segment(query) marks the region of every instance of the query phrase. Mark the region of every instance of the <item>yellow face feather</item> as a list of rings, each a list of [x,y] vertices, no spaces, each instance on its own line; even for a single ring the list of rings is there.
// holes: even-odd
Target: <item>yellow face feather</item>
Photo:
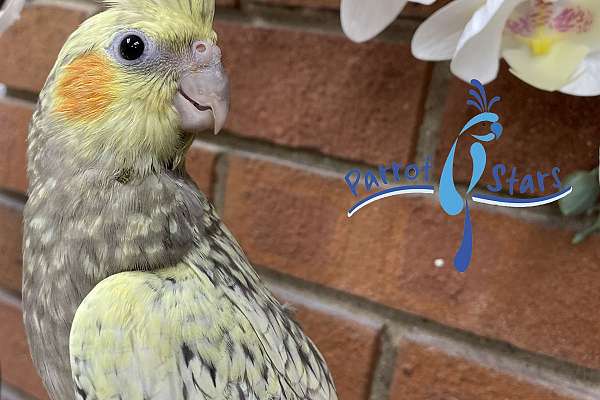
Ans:
[[[217,41],[212,26],[215,1],[201,0],[123,0],[108,2],[109,9],[88,19],[71,36],[62,50],[41,97],[49,106],[49,124],[65,144],[72,147],[73,153],[90,163],[97,159],[112,158],[117,168],[150,169],[180,157],[190,140],[179,133],[179,117],[173,105],[173,99],[177,92],[182,67],[190,58],[190,44],[196,40]],[[154,59],[136,66],[124,64],[115,55],[114,44],[123,33],[131,30],[142,33],[151,42],[156,53]]]

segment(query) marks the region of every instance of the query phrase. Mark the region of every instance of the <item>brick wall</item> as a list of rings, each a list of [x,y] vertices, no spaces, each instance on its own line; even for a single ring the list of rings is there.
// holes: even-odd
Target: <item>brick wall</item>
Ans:
[[[199,137],[189,156],[189,171],[212,199],[258,270],[280,299],[295,306],[297,317],[328,359],[342,400],[599,399],[600,391],[600,238],[597,234],[576,248],[568,242],[582,221],[560,218],[555,207],[515,212],[476,206],[472,213],[477,244],[471,269],[465,274],[455,273],[450,263],[462,225],[447,217],[431,199],[399,198],[384,200],[348,220],[344,211],[354,200],[343,183],[343,175],[351,166],[369,166],[396,161],[422,160],[432,154],[436,168],[465,119],[466,85],[449,76],[447,64],[429,64],[413,59],[409,50],[409,39],[418,22],[432,10],[411,4],[380,40],[357,46],[340,35],[336,0],[221,0],[216,25],[232,85],[232,110],[224,133]],[[32,2],[26,8],[21,20],[0,38],[0,81],[8,87],[7,96],[0,99],[0,352],[4,399],[47,398],[30,362],[20,316],[21,214],[25,198],[25,138],[34,100],[64,40],[80,21],[96,10],[94,3]],[[497,106],[506,121],[503,139],[489,147],[490,161],[519,166],[524,173],[560,166],[562,175],[596,166],[600,140],[600,101],[539,92],[515,79],[503,68],[499,79],[488,88],[506,99]],[[457,158],[458,171],[468,171],[467,158]],[[444,268],[433,266],[436,259],[447,260]],[[466,185],[467,174],[456,178]]]

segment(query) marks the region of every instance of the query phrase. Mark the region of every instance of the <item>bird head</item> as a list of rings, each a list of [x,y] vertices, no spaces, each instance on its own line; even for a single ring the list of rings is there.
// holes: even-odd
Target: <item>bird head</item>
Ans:
[[[181,160],[197,131],[212,130],[216,133],[223,127],[228,110],[228,80],[221,63],[221,55],[212,26],[214,11],[214,0],[109,0],[106,10],[86,20],[67,40],[40,96],[40,116],[43,120],[46,133],[54,143],[69,149],[68,153],[84,163],[93,164],[100,162],[111,164],[115,169],[152,170]]]
[[[503,125],[499,122],[500,118],[498,114],[492,112],[492,106],[502,99],[497,95],[488,101],[485,88],[481,82],[475,79],[471,81],[471,85],[478,90],[469,89],[469,93],[473,98],[467,100],[467,105],[473,106],[478,110],[478,114],[471,118],[464,126],[459,135],[459,136],[466,132],[475,139],[484,142],[488,142],[499,139],[503,131]]]

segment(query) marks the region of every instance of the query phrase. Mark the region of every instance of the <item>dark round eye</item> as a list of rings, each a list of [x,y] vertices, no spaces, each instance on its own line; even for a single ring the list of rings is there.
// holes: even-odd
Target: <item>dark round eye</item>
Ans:
[[[145,45],[143,40],[137,35],[131,34],[123,38],[120,44],[119,51],[122,58],[126,60],[131,61],[138,59],[143,55],[145,49]]]

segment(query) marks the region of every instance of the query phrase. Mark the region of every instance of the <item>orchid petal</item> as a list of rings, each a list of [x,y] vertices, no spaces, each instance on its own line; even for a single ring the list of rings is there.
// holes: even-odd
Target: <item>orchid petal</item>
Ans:
[[[579,96],[596,96],[600,95],[600,52],[595,52],[589,54],[580,65],[578,73],[575,74],[575,79],[564,87],[562,87],[560,91],[567,94]]]
[[[345,34],[352,40],[356,42],[363,42],[373,38],[380,33],[390,24],[394,21],[405,6],[408,0],[379,0],[376,2],[370,2],[363,0],[341,0],[341,6],[340,13],[342,28]]]
[[[14,23],[20,18],[20,14],[25,4],[25,0],[7,0],[5,6],[0,12],[0,34],[6,30]]]
[[[452,73],[466,81],[476,78],[484,84],[488,83],[496,78],[499,68],[499,60],[504,28],[507,21],[516,6],[527,0],[489,0],[477,10],[467,25],[459,41],[451,66]]]
[[[519,78],[525,82],[539,89],[549,91],[554,91],[558,90],[567,84],[571,79],[578,67],[589,52],[589,48],[583,45],[562,41],[552,46],[548,54],[542,55],[533,55],[529,48],[525,46],[519,48],[505,49],[503,53],[504,58],[511,67],[510,71]]]
[[[456,50],[459,39],[466,25],[477,9],[484,4],[485,0],[455,0],[440,9],[429,17],[425,22],[420,25],[412,39],[412,53],[416,58],[429,61],[435,61],[448,60],[452,58]]]

